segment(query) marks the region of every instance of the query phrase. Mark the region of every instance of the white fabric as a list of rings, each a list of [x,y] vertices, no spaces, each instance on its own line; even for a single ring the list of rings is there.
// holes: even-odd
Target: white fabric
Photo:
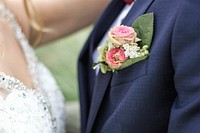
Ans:
[[[0,3],[0,16],[6,19],[11,26],[15,34],[19,44],[22,48],[27,61],[30,74],[32,78],[34,89],[29,89],[25,86],[18,80],[13,77],[11,77],[2,73],[0,75],[0,90],[6,93],[0,93],[0,133],[65,133],[66,121],[65,103],[64,98],[55,81],[53,77],[49,71],[42,63],[38,61],[34,51],[28,42],[20,27],[16,21],[12,13],[9,11]],[[10,94],[5,94],[8,92]]]

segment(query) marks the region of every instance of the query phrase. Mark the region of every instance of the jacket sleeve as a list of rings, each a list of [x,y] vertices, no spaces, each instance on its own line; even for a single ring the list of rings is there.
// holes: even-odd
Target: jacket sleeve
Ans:
[[[200,133],[200,18],[199,14],[200,10],[200,0],[176,0],[179,1],[179,7],[176,20],[174,27],[172,38],[171,54],[174,71],[174,84],[177,94],[177,96],[173,104],[169,121],[168,133]]]

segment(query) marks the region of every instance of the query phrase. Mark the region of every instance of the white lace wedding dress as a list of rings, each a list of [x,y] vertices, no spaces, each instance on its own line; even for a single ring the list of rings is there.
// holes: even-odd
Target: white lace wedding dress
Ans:
[[[5,74],[2,71],[0,74],[0,92],[5,92],[0,94],[0,133],[65,133],[66,115],[64,98],[51,74],[48,70],[43,64],[39,62],[35,55],[34,50],[30,46],[25,36],[22,32],[20,27],[16,21],[14,15],[9,11],[0,3],[0,16],[6,19],[8,23],[10,23],[18,41],[23,50],[25,56],[28,63],[28,67],[30,74],[32,78],[33,88],[35,89],[28,88],[20,81],[15,78]]]

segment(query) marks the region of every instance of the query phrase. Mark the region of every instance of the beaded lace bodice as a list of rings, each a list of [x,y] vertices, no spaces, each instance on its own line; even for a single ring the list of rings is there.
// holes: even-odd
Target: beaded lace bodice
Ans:
[[[28,68],[31,76],[33,85],[33,89],[28,88],[21,82],[13,77],[12,77],[1,72],[0,75],[0,89],[5,93],[0,93],[0,133],[65,133],[66,115],[64,98],[59,89],[54,79],[49,71],[43,64],[39,62],[36,56],[34,51],[27,40],[15,18],[13,14],[8,10],[4,6],[4,5],[0,3],[0,17],[5,18],[12,28],[15,34],[19,44],[22,48],[26,59],[28,64]]]

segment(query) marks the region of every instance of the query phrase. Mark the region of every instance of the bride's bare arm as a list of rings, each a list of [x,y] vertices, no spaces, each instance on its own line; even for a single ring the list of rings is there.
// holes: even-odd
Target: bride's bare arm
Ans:
[[[67,35],[94,22],[110,0],[41,0],[34,0],[37,5],[40,14],[44,20],[45,26],[53,29],[54,31],[46,36],[44,36],[43,42],[46,42],[57,38],[62,36]]]
[[[33,4],[35,7],[39,16],[44,24],[44,27],[48,27],[46,28],[52,29],[52,32],[48,32],[44,33],[44,35],[41,41],[41,43],[45,43],[59,38],[67,35],[92,23],[94,22],[105,7],[111,0],[32,0]],[[25,13],[23,12],[25,11],[23,5],[22,0],[6,0],[8,4],[13,9],[21,24],[24,31],[28,38],[31,38],[30,33],[30,25],[26,23],[28,22],[27,17]]]

